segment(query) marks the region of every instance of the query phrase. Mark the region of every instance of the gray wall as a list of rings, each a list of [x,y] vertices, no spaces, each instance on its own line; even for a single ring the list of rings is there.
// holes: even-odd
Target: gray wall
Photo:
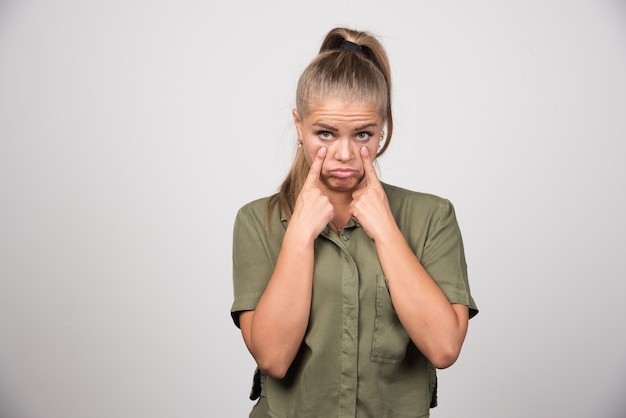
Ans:
[[[472,321],[464,350],[456,366],[440,373],[440,403],[432,417],[623,417],[626,413],[626,338],[622,322],[626,275],[623,265],[626,246],[626,9],[623,1],[381,1],[252,2],[153,1],[3,0],[0,6],[0,416],[9,418],[244,417],[252,404],[247,399],[253,363],[228,315],[232,298],[230,254],[232,222],[239,205],[273,192],[287,171],[296,144],[290,116],[296,79],[331,26],[344,25],[377,32],[388,49],[393,68],[396,127],[392,148],[380,161],[380,176],[387,182],[447,197],[455,203],[466,245],[472,289],[482,313]]]

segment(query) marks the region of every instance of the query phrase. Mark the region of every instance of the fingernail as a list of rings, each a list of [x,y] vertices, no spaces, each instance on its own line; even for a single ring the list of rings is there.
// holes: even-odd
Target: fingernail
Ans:
[[[369,151],[366,147],[362,147],[361,149],[361,153],[363,156],[367,156],[369,155]]]
[[[323,156],[326,154],[326,149],[325,147],[321,147],[318,152],[318,155]]]

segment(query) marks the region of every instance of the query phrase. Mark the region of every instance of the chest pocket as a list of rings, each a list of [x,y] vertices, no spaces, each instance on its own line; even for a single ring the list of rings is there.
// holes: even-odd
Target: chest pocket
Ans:
[[[386,278],[382,275],[377,275],[376,298],[376,311],[372,343],[371,360],[377,362],[388,363],[392,364],[401,362],[405,358],[410,339],[407,333],[403,327],[393,307]]]

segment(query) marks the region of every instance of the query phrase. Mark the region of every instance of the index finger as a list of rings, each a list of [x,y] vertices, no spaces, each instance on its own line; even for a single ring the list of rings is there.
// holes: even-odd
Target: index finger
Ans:
[[[321,146],[318,150],[311,164],[309,172],[305,180],[303,188],[308,188],[317,187],[317,183],[319,179],[321,171],[322,166],[325,159],[326,153],[326,148]]]
[[[366,147],[361,147],[360,154],[362,159],[365,175],[367,186],[376,186],[381,184],[378,177],[369,151]]]

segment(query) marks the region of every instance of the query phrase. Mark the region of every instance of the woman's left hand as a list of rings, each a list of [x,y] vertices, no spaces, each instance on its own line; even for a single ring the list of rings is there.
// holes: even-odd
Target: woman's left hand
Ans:
[[[364,229],[368,236],[374,240],[386,231],[392,230],[396,225],[384,190],[378,177],[369,151],[366,147],[361,147],[360,154],[363,164],[365,179],[361,186],[352,194],[351,211],[352,216]]]

